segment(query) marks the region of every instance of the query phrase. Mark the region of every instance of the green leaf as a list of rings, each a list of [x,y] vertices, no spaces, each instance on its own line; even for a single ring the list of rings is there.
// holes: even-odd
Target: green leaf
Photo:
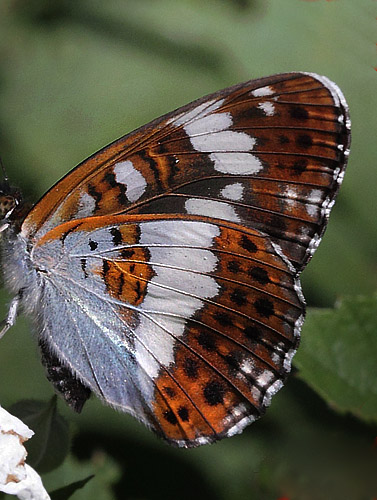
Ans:
[[[36,433],[25,445],[28,452],[27,460],[29,465],[37,469],[39,473],[43,473],[48,472],[58,467],[64,460],[69,451],[70,441],[69,430],[68,425],[65,419],[57,413],[56,404],[56,395],[48,403],[34,400],[26,400],[18,402],[10,408],[10,412],[19,418]]]
[[[295,366],[299,368],[299,377],[307,383],[332,407],[342,413],[350,412],[357,417],[367,421],[377,421],[377,295],[369,297],[354,297],[345,299],[335,309],[309,310],[303,333],[301,346],[295,359]]]
[[[51,500],[67,500],[72,497],[73,494],[78,490],[84,487],[95,475],[91,475],[86,478],[82,480],[74,482],[68,485],[58,489],[50,493]]]
[[[98,450],[92,453],[89,460],[78,460],[71,455],[69,455],[62,466],[47,474],[42,476],[42,480],[45,487],[50,492],[51,500],[64,500],[69,498],[73,500],[114,500],[114,496],[112,490],[112,486],[118,481],[121,474],[119,466],[114,460],[105,453]]]

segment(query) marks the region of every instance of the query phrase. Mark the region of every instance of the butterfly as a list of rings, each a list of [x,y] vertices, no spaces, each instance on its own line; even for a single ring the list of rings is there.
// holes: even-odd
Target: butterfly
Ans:
[[[30,210],[23,202],[20,193],[5,180],[0,190],[2,256],[5,284],[14,294],[1,334],[8,330],[21,310],[34,320],[46,375],[71,408],[79,412],[92,392],[111,407],[130,413],[170,443],[182,447],[193,447],[236,434],[264,413],[273,396],[282,386],[297,348],[305,311],[299,276],[319,244],[343,176],[350,145],[350,122],[347,104],[341,90],[325,77],[307,73],[287,73],[254,80],[216,92],[159,118],[107,146],[77,166],[49,190]]]

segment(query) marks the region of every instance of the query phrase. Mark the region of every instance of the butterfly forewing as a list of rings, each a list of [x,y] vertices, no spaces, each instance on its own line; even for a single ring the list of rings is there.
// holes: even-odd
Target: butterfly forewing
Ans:
[[[301,73],[291,73],[253,81],[215,93],[167,115],[117,141],[81,164],[54,187],[36,206],[24,222],[23,231],[24,235],[40,234],[65,221],[90,216],[123,213],[176,213],[213,216],[257,229],[271,236],[298,270],[303,267],[314,251],[322,233],[343,173],[349,144],[349,121],[344,99],[338,88],[325,78]]]
[[[109,404],[134,415],[170,442],[182,446],[197,446],[238,432],[262,414],[289,371],[303,321],[304,307],[298,276],[319,243],[343,175],[350,139],[350,125],[346,103],[339,89],[326,78],[304,73],[289,73],[247,82],[212,94],[160,118],[109,145],[75,168],[43,197],[30,212],[21,226],[21,240],[27,243],[33,269],[39,273],[41,305],[35,312],[45,358],[51,350],[55,374],[57,361],[74,375],[66,380],[64,396],[73,407],[81,408],[89,393],[78,390],[74,399],[69,395],[77,380]],[[23,300],[37,301],[24,287]]]

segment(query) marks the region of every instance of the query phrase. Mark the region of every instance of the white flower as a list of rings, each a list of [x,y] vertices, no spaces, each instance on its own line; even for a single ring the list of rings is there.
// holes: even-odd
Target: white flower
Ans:
[[[9,413],[0,406],[0,491],[13,495],[17,495],[20,500],[49,500],[50,498],[43,486],[40,476],[29,466],[25,462],[27,452],[22,444],[33,436],[34,432],[27,427],[23,422]]]

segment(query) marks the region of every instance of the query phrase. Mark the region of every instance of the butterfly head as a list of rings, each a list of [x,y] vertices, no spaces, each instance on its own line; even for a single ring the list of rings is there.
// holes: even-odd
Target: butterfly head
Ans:
[[[9,183],[8,177],[4,165],[0,156],[0,166],[3,175],[3,179],[0,183],[0,233],[9,227],[11,220],[20,218],[18,214],[19,210],[22,206],[22,196],[20,190],[17,188],[12,187]]]
[[[4,181],[0,183],[0,232],[4,231],[10,224],[10,222],[13,218],[12,216],[17,210],[21,205],[22,197],[20,191],[16,188],[10,186],[7,179],[4,179]]]

